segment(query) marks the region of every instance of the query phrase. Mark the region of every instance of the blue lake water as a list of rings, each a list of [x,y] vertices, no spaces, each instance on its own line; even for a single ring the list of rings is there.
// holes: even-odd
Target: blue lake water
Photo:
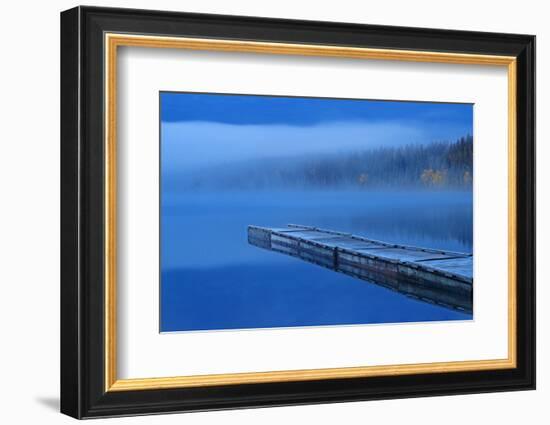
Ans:
[[[348,232],[383,241],[446,250],[472,252],[472,193],[468,191],[447,192],[295,191],[278,192],[239,191],[233,192],[199,193],[189,192],[163,199],[161,207],[161,331],[183,331],[358,324],[456,320],[472,319],[470,315],[412,299],[372,283],[357,279],[287,256],[249,245],[247,241],[247,225],[281,227],[291,223],[307,225]]]

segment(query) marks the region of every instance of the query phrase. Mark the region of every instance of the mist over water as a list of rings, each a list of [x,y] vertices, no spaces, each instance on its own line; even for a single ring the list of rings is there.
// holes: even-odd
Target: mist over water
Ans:
[[[468,319],[472,316],[408,298],[372,283],[360,280],[290,257],[249,245],[247,241],[247,226],[251,224],[270,227],[282,227],[290,223],[307,225],[347,232],[383,241],[430,248],[467,252],[472,252],[472,191],[334,191],[246,191],[182,192],[177,196],[166,197],[162,202],[161,249],[162,278],[161,291],[161,330],[165,331],[381,323]]]

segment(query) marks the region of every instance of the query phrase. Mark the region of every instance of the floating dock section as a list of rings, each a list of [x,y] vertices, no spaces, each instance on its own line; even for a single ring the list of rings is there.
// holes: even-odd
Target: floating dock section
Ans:
[[[472,254],[446,251],[399,245],[372,240],[356,235],[301,225],[289,225],[284,228],[271,228],[255,226],[248,226],[248,241],[251,245],[295,257],[314,264],[389,288],[409,297],[472,314],[473,295]]]

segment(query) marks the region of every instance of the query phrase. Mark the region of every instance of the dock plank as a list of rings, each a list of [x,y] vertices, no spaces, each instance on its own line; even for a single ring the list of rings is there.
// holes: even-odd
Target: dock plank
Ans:
[[[473,278],[472,256],[468,257],[445,259],[439,259],[427,261],[423,262],[426,266],[441,270],[466,276]]]
[[[385,248],[376,251],[377,256],[385,258],[394,260],[407,261],[418,261],[435,259],[439,259],[454,258],[454,255],[442,254],[422,251],[420,250],[409,250],[402,248]]]

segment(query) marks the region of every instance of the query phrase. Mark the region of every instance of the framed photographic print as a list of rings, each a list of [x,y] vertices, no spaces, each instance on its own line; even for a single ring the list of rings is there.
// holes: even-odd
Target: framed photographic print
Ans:
[[[61,13],[61,192],[62,196],[61,359],[61,412],[79,418],[530,389],[535,387],[535,329],[534,36],[121,9],[78,7]]]

